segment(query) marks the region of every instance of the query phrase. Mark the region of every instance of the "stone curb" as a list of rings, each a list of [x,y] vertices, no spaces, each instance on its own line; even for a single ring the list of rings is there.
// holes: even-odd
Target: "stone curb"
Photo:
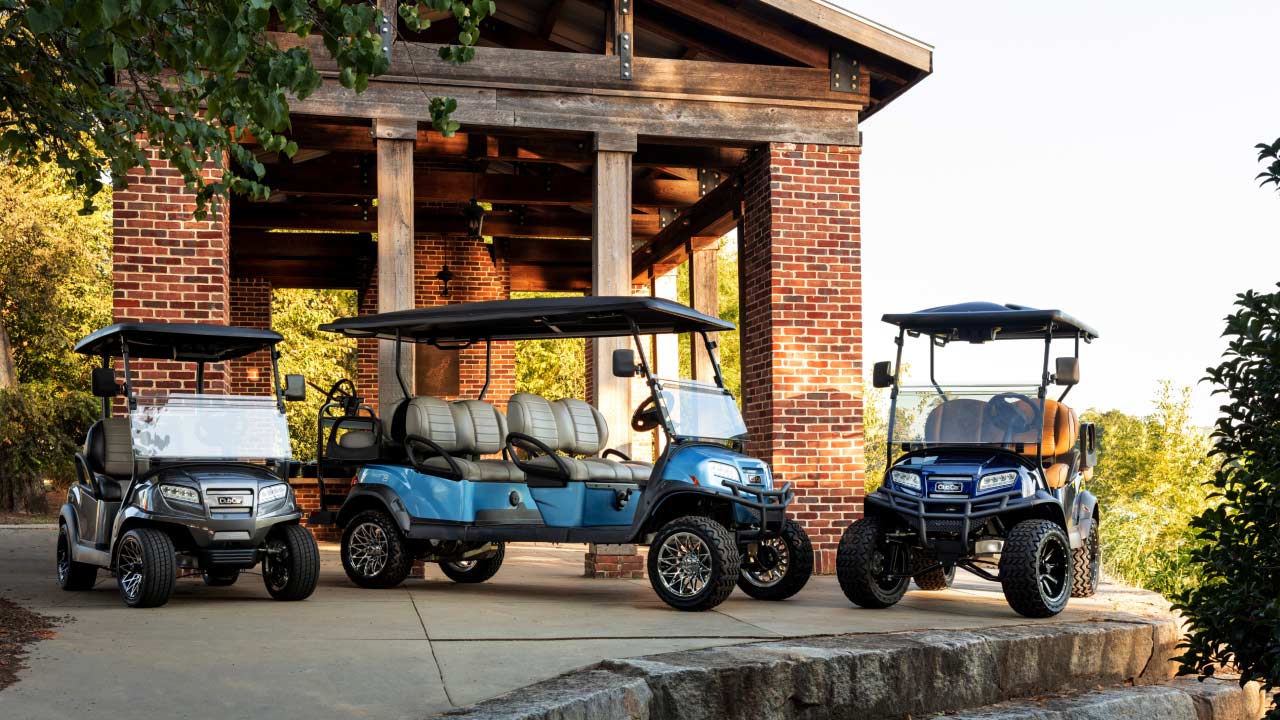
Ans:
[[[982,707],[1014,699],[1124,685],[1148,685],[1168,681],[1174,675],[1179,628],[1174,619],[1116,615],[1088,622],[1071,622],[950,631],[932,630],[897,633],[809,637],[668,653],[627,660],[608,660],[466,708],[450,711],[444,716],[474,720],[680,720],[804,718],[814,720],[854,717],[885,720]]]
[[[1264,696],[1256,682],[1242,688],[1238,683],[1221,680],[1207,680],[1203,682],[1188,678],[1181,678],[1164,685],[1119,688],[1090,692],[1072,696],[998,705],[975,712],[950,715],[951,720],[1256,720],[1266,712]]]

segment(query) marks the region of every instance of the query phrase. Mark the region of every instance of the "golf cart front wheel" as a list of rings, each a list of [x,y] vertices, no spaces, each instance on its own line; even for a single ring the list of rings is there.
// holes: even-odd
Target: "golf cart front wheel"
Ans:
[[[657,595],[672,608],[688,611],[704,611],[718,606],[731,594],[740,571],[741,559],[734,537],[725,527],[710,518],[698,516],[685,516],[670,521],[659,530],[650,547],[647,564],[649,579]]]
[[[238,568],[226,569],[219,569],[215,568],[202,571],[202,578],[205,585],[212,587],[222,587],[234,585],[238,579],[240,572]]]
[[[438,563],[444,574],[457,583],[481,583],[493,577],[501,566],[503,562],[505,553],[505,543],[497,543],[497,549],[493,555],[483,558],[476,558],[460,561]]]
[[[936,554],[931,551],[923,551],[917,550],[912,552],[912,564],[913,580],[919,589],[927,591],[939,591],[949,589],[954,581],[956,570],[955,565],[945,566],[939,566]],[[932,567],[934,569],[923,572],[917,571]]]
[[[60,524],[56,555],[58,584],[64,591],[78,591],[91,589],[96,582],[97,568],[93,565],[78,562],[72,559],[71,540],[69,530],[65,524]]]
[[[311,595],[317,587],[320,567],[318,546],[310,531],[299,525],[282,525],[272,531],[267,540],[262,574],[267,591],[275,600],[288,601],[303,600]]]
[[[137,608],[160,607],[168,601],[176,585],[176,562],[174,545],[168,535],[156,528],[136,528],[127,532],[120,541],[116,554],[116,575],[122,599],[127,606]]]
[[[813,550],[809,539],[803,528],[793,520],[786,520],[781,533],[777,536],[761,541],[753,555],[744,557],[737,584],[744,593],[756,599],[774,601],[787,599],[799,592],[811,577],[813,566]]]
[[[906,592],[910,579],[906,574],[897,575],[898,565],[905,565],[898,554],[911,552],[906,546],[890,544],[887,540],[883,521],[877,517],[863,517],[846,529],[837,550],[836,567],[840,587],[849,600],[860,607],[872,609],[887,608],[897,603]]]
[[[1073,563],[1073,576],[1071,596],[1078,598],[1093,596],[1096,592],[1100,581],[1101,569],[1101,550],[1098,521],[1095,517],[1090,532],[1079,549],[1072,549]]]
[[[999,576],[1005,597],[1012,609],[1025,617],[1042,618],[1054,616],[1064,609],[1070,596],[1072,581],[1072,561],[1069,540],[1061,526],[1051,521],[1042,519],[1031,519],[1020,522],[1011,529],[1003,545],[999,568]]]
[[[371,589],[384,589],[398,586],[405,580],[411,569],[413,558],[394,519],[383,510],[366,510],[356,515],[346,526],[341,541],[341,558],[346,575],[358,586]]]

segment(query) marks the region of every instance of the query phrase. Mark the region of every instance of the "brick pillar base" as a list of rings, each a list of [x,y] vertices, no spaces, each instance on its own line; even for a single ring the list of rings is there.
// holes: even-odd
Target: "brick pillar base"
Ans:
[[[584,557],[584,573],[585,577],[604,578],[641,579],[645,577],[644,557],[640,555],[635,544],[599,544],[592,543]]]

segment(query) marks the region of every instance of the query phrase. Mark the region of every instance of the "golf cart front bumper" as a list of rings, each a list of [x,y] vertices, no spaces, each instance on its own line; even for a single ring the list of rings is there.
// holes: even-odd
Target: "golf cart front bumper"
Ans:
[[[932,497],[920,496],[887,486],[879,488],[866,497],[867,505],[895,513],[916,532],[922,545],[928,543],[931,537],[949,539],[967,543],[971,533],[991,517],[1037,504],[1039,500],[1038,496],[1022,497],[1020,489],[976,497]]]
[[[731,492],[731,499],[735,506],[735,520],[740,525],[755,526],[738,530],[739,540],[746,541],[764,539],[777,536],[782,532],[787,518],[786,510],[795,497],[789,482],[777,489],[768,489],[761,485],[751,485],[722,479],[721,484]]]

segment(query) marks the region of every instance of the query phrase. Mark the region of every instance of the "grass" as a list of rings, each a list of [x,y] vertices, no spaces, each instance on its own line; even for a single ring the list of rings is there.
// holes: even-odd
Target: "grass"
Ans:
[[[0,525],[13,524],[19,525],[36,524],[56,524],[58,520],[57,515],[51,514],[37,514],[10,512],[0,511]]]

